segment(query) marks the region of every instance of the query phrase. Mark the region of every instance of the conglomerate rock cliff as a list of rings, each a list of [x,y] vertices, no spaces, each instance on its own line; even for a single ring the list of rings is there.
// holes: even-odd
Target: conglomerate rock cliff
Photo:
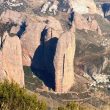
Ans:
[[[75,82],[74,73],[75,75],[74,70],[74,61],[75,47],[76,49],[75,42],[75,38],[74,29],[73,27],[70,31],[66,32],[63,33],[60,37],[58,41],[57,47],[56,49],[56,53],[54,58],[55,74],[56,91],[59,92],[67,92]]]
[[[1,0],[0,3],[0,51],[0,81],[6,78],[10,80],[13,80],[22,86],[24,86],[24,81],[27,89],[38,92],[40,99],[43,97],[49,105],[50,109],[56,109],[59,104],[63,105],[70,101],[82,102],[79,104],[85,104],[89,108],[93,107],[93,109],[97,110],[102,109],[102,107],[110,102],[108,93],[110,81],[108,79],[110,75],[110,22],[102,16],[101,17],[100,10],[102,14],[104,10],[97,9],[96,5],[93,0],[58,0],[57,2],[53,2],[57,0]],[[73,28],[70,29],[70,22],[68,22],[70,15],[70,10],[72,7],[74,10],[74,22]],[[49,11],[50,7],[55,9],[55,14]],[[53,92],[51,89],[55,90],[57,92]],[[40,11],[44,8],[43,12]],[[2,40],[2,46],[1,44]],[[103,109],[106,110],[106,108]]]
[[[104,25],[106,24],[100,25],[103,23],[99,23],[101,19],[103,19],[100,15],[96,15],[100,13],[99,12],[93,0],[65,0],[68,6],[66,11],[59,9],[64,7],[62,5],[64,1],[59,1],[59,4],[55,4],[51,0],[51,4],[56,10],[56,15],[54,15],[54,13],[49,11],[50,5],[47,4],[50,3],[46,0],[37,1],[37,0],[28,1],[22,0],[21,1],[15,0],[15,2],[11,2],[11,0],[8,2],[12,3],[12,5],[8,4],[6,5],[6,3],[1,6],[6,6],[4,10],[0,17],[2,23],[12,22],[17,25],[11,28],[10,32],[14,34],[13,39],[12,39],[10,35],[9,35],[12,40],[16,38],[17,45],[18,45],[18,41],[21,48],[18,50],[22,51],[22,54],[19,54],[23,57],[21,59],[19,58],[20,63],[19,64],[20,69],[18,70],[22,70],[23,66],[27,66],[31,68],[32,72],[42,80],[47,87],[51,89],[51,88],[56,90],[58,92],[67,92],[75,82],[74,63],[74,54],[76,55],[75,57],[76,62],[80,63],[79,57],[77,53],[81,55],[80,57],[82,57],[83,52],[85,54],[82,47],[80,47],[80,46],[84,44],[85,48],[89,43],[93,42],[97,44],[97,43],[95,39],[101,38],[100,39],[104,38],[101,36],[107,34],[103,32],[102,27],[106,26]],[[68,19],[70,15],[70,8],[73,8],[74,12],[74,22],[76,30],[76,32],[75,33],[73,28],[70,30]],[[5,48],[5,44],[4,42],[3,48],[0,54],[1,60],[7,62],[3,59],[5,55],[6,54],[2,55],[2,51],[7,48]],[[7,67],[4,62],[4,66],[0,65],[0,69],[1,68],[5,67],[8,71]],[[41,11],[43,7],[41,6],[44,6],[44,13],[41,12]],[[18,63],[19,62],[14,62],[16,60],[12,60],[14,64]],[[97,17],[101,17],[100,20],[96,20]],[[76,68],[80,67],[82,65],[78,64]],[[80,42],[79,44],[77,43],[77,47],[75,46],[76,42]],[[81,64],[86,68],[86,63],[85,65]],[[11,41],[10,40],[6,41],[11,43]],[[25,9],[24,11],[22,8],[23,6]],[[88,42],[84,39],[87,38]],[[0,33],[4,34],[2,33],[6,31],[6,30]],[[15,44],[12,42],[12,43],[15,47]],[[13,54],[13,52],[15,50],[11,50]],[[84,67],[83,69],[81,68],[83,71],[84,73]],[[25,4],[26,1],[28,5]],[[75,51],[75,47],[76,49],[76,54]],[[15,37],[19,37],[19,39],[17,38]],[[17,49],[17,53],[19,53],[18,51]],[[16,10],[21,9],[18,11]],[[79,50],[78,45],[80,48]],[[14,6],[17,5],[17,7]],[[105,30],[106,28],[103,28]],[[107,30],[108,31],[109,27]],[[23,63],[20,62],[22,61]],[[14,70],[9,70],[12,71]],[[23,77],[22,80],[23,82]]]
[[[46,85],[50,88],[56,89],[57,92],[62,92],[67,92],[73,84],[74,80],[74,63],[75,45],[75,41],[74,28],[73,30],[64,32],[64,31],[61,25],[60,21],[55,18],[50,16],[46,17],[42,17],[38,16],[35,17],[24,13],[22,13],[11,11],[5,11],[1,16],[2,22],[5,22],[10,20],[19,25],[16,27],[12,27],[11,31],[14,35],[18,30],[19,32],[20,26],[21,24],[23,19],[26,19],[26,32],[22,35],[21,39],[22,51],[23,57],[22,55],[23,61],[23,65],[26,66],[31,66],[32,71],[36,74],[40,74],[38,76],[43,80]],[[60,83],[58,78],[56,77],[59,75],[63,77],[63,83],[62,84]],[[66,67],[57,67],[56,65],[57,65],[59,61],[62,62],[61,66],[65,65],[64,66]],[[62,87],[60,86],[64,86],[62,90],[61,89],[57,89],[57,86]],[[63,65],[63,56],[65,56],[65,62]],[[57,60],[57,56],[61,56],[60,60],[59,57]],[[63,76],[62,71],[64,71],[64,76]],[[68,78],[70,81],[69,85],[68,82]],[[57,74],[57,71],[59,71],[61,72]],[[54,65],[54,61],[55,63],[56,64],[54,67]],[[13,15],[15,16],[17,17],[13,17]],[[56,50],[57,47],[57,52]],[[64,70],[62,69],[65,68]],[[58,41],[58,45],[57,43]],[[54,58],[55,56],[55,60]]]
[[[5,39],[2,50],[0,50],[1,55],[0,53],[1,60],[0,63],[1,63],[0,66],[1,67],[0,70],[1,70],[0,73],[0,78],[1,80],[6,79],[10,80],[8,81],[13,81],[17,83],[21,86],[23,87],[24,85],[24,74],[22,64],[22,55],[21,46],[19,38],[15,37],[17,36],[11,37],[9,36],[7,32],[5,32],[3,36],[4,40]]]

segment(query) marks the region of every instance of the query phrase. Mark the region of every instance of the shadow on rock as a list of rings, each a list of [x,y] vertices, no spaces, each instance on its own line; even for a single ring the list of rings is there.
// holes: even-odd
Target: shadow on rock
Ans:
[[[56,47],[58,39],[55,37],[53,38],[52,38],[44,43],[44,44],[39,45],[39,46],[36,50],[34,54],[34,56],[32,60],[31,68],[32,72],[36,74],[37,76],[38,77],[43,81],[48,88],[52,88],[54,91],[55,87],[55,71],[53,63],[54,56],[56,51]]]
[[[103,13],[104,13],[104,17],[106,17],[106,13],[110,11],[110,3],[104,3],[103,5],[102,3],[102,7],[101,5],[102,9]]]
[[[20,26],[20,28],[18,32],[17,31],[17,35],[20,39],[24,33],[25,33],[26,29],[27,26],[25,21],[23,21]]]

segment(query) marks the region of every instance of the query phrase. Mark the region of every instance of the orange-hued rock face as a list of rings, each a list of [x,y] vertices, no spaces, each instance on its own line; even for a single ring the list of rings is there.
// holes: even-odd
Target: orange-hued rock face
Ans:
[[[45,76],[45,74],[43,74],[45,77],[51,77],[46,79],[47,80],[49,80],[45,82],[53,83],[51,84],[55,86],[55,91],[60,92],[67,92],[73,84],[75,82],[74,79],[74,63],[75,43],[75,36],[73,31],[68,31],[64,32],[60,21],[55,18],[50,16],[48,17],[38,17],[40,16],[32,17],[31,15],[29,16],[23,13],[21,13],[10,11],[5,12],[7,13],[3,13],[1,17],[4,18],[3,21],[4,22],[8,21],[10,19],[16,23],[19,24],[20,24],[25,16],[26,20],[26,25],[27,23],[26,31],[23,35],[21,39],[22,51],[23,64],[20,65],[31,66],[33,67],[31,68],[36,68],[40,70],[45,70],[48,74]],[[6,68],[11,62],[10,59],[12,59],[10,55],[10,58],[6,60],[4,60],[4,69],[5,67],[7,71],[12,71],[12,75],[11,73],[8,78],[12,79],[12,76],[16,78],[17,77],[13,76],[13,71],[12,67]],[[44,49],[41,43],[41,34],[46,25],[48,29],[47,35],[45,39],[45,46]],[[11,42],[11,40],[17,40],[11,45],[15,45],[18,41],[18,38],[14,37],[16,38],[12,38],[8,39],[7,44],[8,46],[8,42]],[[19,26],[15,27],[14,26],[11,30],[11,33],[15,33],[19,30]],[[60,75],[63,80],[63,83],[59,82]],[[48,26],[47,24],[46,24],[45,20],[49,20]],[[65,55],[65,63],[63,63],[63,58]],[[4,59],[7,55],[8,54],[3,54]],[[4,48],[4,49],[3,53],[5,51],[9,48]],[[62,62],[61,66],[57,66],[61,63],[58,62]],[[16,75],[18,71],[16,70],[14,68],[14,71],[16,71]],[[16,79],[17,82],[21,76]],[[17,17],[16,18],[12,17],[13,15]],[[19,57],[16,52],[15,55]],[[13,59],[13,61],[17,61],[14,59]],[[64,71],[64,72],[62,75],[62,71]],[[9,51],[13,51],[11,50],[9,49]],[[17,64],[15,67],[17,68]],[[15,62],[12,62],[12,63],[13,64]],[[35,58],[38,57],[38,59]],[[58,40],[58,45],[57,43]],[[22,75],[22,77],[21,80],[23,77]],[[59,58],[60,56],[60,60]],[[69,83],[68,81],[69,79]]]
[[[100,35],[102,35],[101,29],[100,29],[99,25],[92,15],[87,16],[89,17],[85,17],[82,15],[77,13],[76,15],[75,13],[75,25],[77,29],[82,30],[82,29],[94,31],[98,33]]]
[[[22,55],[21,44],[19,38],[17,36],[11,37],[9,36],[7,32],[5,32],[4,35],[5,41],[3,47],[3,48],[0,53],[1,61],[2,62],[1,67],[0,79],[8,79],[9,81],[13,81],[12,80],[19,84],[19,85],[23,87],[24,85],[24,75],[22,61]]]
[[[23,54],[23,65],[28,66],[32,65],[31,64],[31,60],[30,57],[32,58],[36,49],[39,47],[40,43],[40,41],[41,33],[47,24],[44,22],[47,20],[49,20],[49,24],[48,25],[49,29],[48,32],[48,36],[46,37],[46,41],[47,41],[53,37],[54,37],[58,38],[63,31],[62,27],[61,26],[60,22],[53,17],[49,16],[50,17],[42,17],[38,16],[34,17],[30,15],[22,13],[11,11],[7,11],[5,14],[5,12],[1,15],[2,21],[2,22],[6,22],[10,19],[16,23],[20,25],[22,21],[22,19],[23,21],[25,17],[26,19],[26,23],[27,21],[26,25],[27,23],[26,31],[23,35],[21,39],[21,42]],[[11,31],[16,33],[19,29],[19,27],[13,27]],[[12,17],[15,16],[17,17]]]
[[[58,42],[56,50],[56,53],[54,58],[55,74],[56,78],[55,76],[55,82],[56,84],[55,83],[56,87],[55,85],[56,92],[67,92],[75,82],[74,73],[74,61],[75,47],[76,49],[75,42],[75,36],[73,31],[71,30],[67,32],[64,32],[59,39]]]

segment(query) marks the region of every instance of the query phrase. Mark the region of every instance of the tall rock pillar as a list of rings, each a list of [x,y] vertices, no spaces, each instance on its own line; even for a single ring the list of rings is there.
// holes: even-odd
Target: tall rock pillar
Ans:
[[[75,42],[75,38],[74,29],[72,29],[68,31],[63,33],[59,39],[58,42],[56,50],[56,53],[54,59],[55,75],[55,91],[58,92],[62,93],[63,92],[67,92],[71,87],[74,83],[75,82],[74,79],[75,79],[74,76],[74,61],[75,47],[76,49]]]
[[[24,75],[22,63],[22,53],[20,41],[18,37],[17,36],[11,37],[9,36],[7,32],[5,32],[3,37],[4,37],[5,40],[3,46],[2,50],[0,50],[0,57],[1,61],[0,63],[1,65],[0,70],[1,68],[0,77],[0,81],[4,79],[8,79],[9,81],[13,81],[17,83],[22,87],[24,86]]]

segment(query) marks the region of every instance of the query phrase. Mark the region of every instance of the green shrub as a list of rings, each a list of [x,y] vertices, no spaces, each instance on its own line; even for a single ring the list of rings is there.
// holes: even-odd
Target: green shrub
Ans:
[[[66,108],[68,108],[68,110],[79,110],[79,105],[74,102],[71,102],[67,104]]]
[[[45,101],[41,100],[43,101],[38,101],[38,106],[39,110],[47,110],[47,106]]]
[[[19,85],[16,84],[12,82],[12,83],[7,82],[9,81],[4,81],[4,83],[0,83],[0,110],[45,110],[47,109],[46,104],[44,101],[39,101],[36,95],[37,94],[33,94],[28,92],[23,88],[20,88]]]
[[[72,102],[68,103],[65,107],[58,107],[58,110],[87,110],[87,109],[74,102]]]
[[[67,108],[63,107],[58,107],[58,110],[69,110]]]

